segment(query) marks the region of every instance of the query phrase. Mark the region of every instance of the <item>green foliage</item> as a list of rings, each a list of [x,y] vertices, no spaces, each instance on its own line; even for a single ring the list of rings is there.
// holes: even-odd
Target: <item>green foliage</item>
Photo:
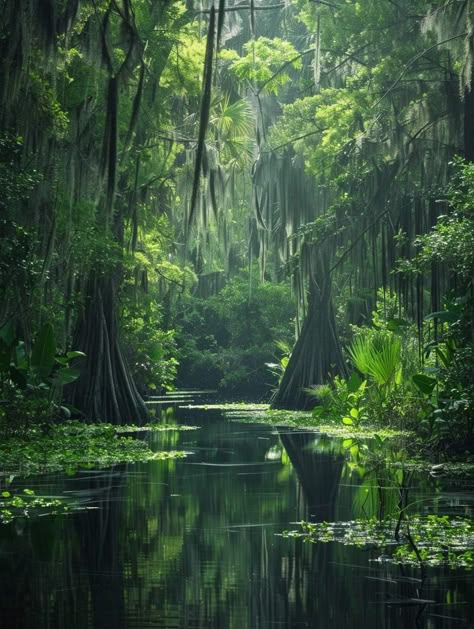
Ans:
[[[175,48],[169,62],[164,69],[160,83],[162,88],[177,96],[188,98],[200,92],[202,84],[202,79],[206,42],[205,38],[199,37],[198,30],[198,25],[191,23],[184,27],[179,34],[179,38],[175,44]]]
[[[279,358],[277,363],[272,362],[270,363],[266,363],[266,365],[275,379],[279,385],[282,379],[289,362],[291,354],[291,348],[289,344],[284,341],[278,340],[275,345],[281,354]]]
[[[332,418],[338,421],[342,421],[343,426],[349,426],[357,429],[365,424],[368,418],[365,406],[367,381],[360,378],[358,374],[354,371],[348,380],[336,376],[331,384],[317,386],[309,390],[310,393],[318,404],[312,411],[314,417],[323,419]]]
[[[56,344],[54,336],[54,331],[50,323],[43,326],[33,347],[31,352],[30,365],[32,370],[36,372],[41,379],[46,379],[51,373],[55,358],[56,352]]]
[[[205,300],[194,298],[186,298],[183,319],[179,322],[178,343],[180,350],[180,360],[179,379],[188,386],[195,386],[203,388],[218,388],[229,393],[264,393],[272,385],[265,363],[273,363],[275,345],[278,340],[290,344],[292,337],[292,327],[291,320],[294,315],[294,304],[287,285],[260,282],[254,273],[251,279],[244,272],[230,280],[218,294]]]
[[[284,145],[293,140],[294,149],[304,157],[306,170],[316,176],[323,172],[332,176],[331,186],[337,182],[341,183],[349,174],[344,166],[350,153],[358,150],[358,141],[364,134],[364,118],[368,113],[370,101],[365,90],[326,88],[320,94],[300,99],[291,104],[284,106],[282,117],[272,129],[271,140],[274,146]]]
[[[71,351],[63,355],[58,353],[52,325],[48,323],[44,324],[31,348],[27,348],[24,342],[17,338],[14,327],[11,322],[4,325],[0,330],[0,385],[1,389],[0,414],[0,429],[5,434],[25,431],[32,424],[50,421],[62,415],[70,416],[68,408],[61,405],[62,387],[75,381],[79,376],[79,370],[69,366],[70,361],[86,356],[81,352]]]
[[[137,438],[124,436],[125,430],[109,424],[86,424],[76,421],[68,421],[61,424],[51,426],[47,431],[42,428],[33,428],[22,436],[11,436],[0,443],[0,475],[17,475],[26,476],[60,471],[72,474],[77,470],[109,467],[119,464],[185,457],[185,452],[167,451],[154,452],[145,441]],[[132,433],[136,431],[134,426],[127,426],[127,432]]]
[[[402,375],[401,364],[401,341],[394,333],[379,332],[367,335],[361,332],[353,341],[348,350],[348,354],[354,365],[363,375],[372,379],[376,386],[382,389],[389,389],[401,384]]]
[[[435,389],[437,382],[435,378],[428,376],[424,374],[414,374],[412,377],[413,382],[420,392],[430,397]]]
[[[402,264],[403,269],[421,271],[427,268],[428,264],[437,263],[444,264],[466,283],[472,280],[474,273],[474,164],[457,158],[453,165],[453,176],[446,190],[446,195],[450,210],[448,214],[440,216],[435,226],[425,235],[418,238],[415,243],[418,248],[417,254],[414,261]]]
[[[39,179],[37,173],[33,170],[25,168],[21,163],[21,154],[24,143],[20,136],[13,136],[7,133],[0,134],[0,189],[3,191],[0,199],[0,206],[4,213],[13,213],[17,208],[17,204],[27,199],[31,191]]]
[[[313,410],[314,416],[323,420],[331,417],[333,421],[340,421],[344,426],[363,429],[368,426],[395,427],[401,430],[415,428],[428,412],[420,402],[414,378],[419,366],[417,343],[414,329],[405,319],[393,317],[399,310],[395,295],[380,292],[380,298],[377,302],[377,308],[372,314],[373,327],[351,325],[352,340],[346,352],[354,370],[348,380],[337,376],[328,384],[319,386],[311,390],[317,405]]]
[[[302,62],[296,50],[290,42],[279,38],[258,37],[258,38],[243,45],[245,56],[239,57],[238,53],[230,49],[221,51],[220,56],[224,61],[230,61],[230,68],[239,80],[246,80],[271,93],[277,93],[281,87],[287,84],[292,79],[288,68],[301,69]],[[281,69],[286,63],[287,67]]]
[[[27,518],[68,513],[73,509],[78,510],[78,506],[73,506],[71,502],[63,498],[57,498],[36,496],[34,491],[29,489],[24,489],[22,494],[12,494],[8,491],[2,491],[0,495],[0,523],[4,524],[8,524],[17,518]]]
[[[423,396],[423,403],[426,409],[425,416],[418,429],[424,433],[431,444],[440,447],[472,449],[472,439],[474,424],[474,344],[465,338],[462,322],[465,317],[464,311],[466,303],[448,303],[445,310],[427,315],[426,320],[438,322],[438,339],[427,344],[425,351],[426,359],[435,359],[425,367],[425,372],[413,375],[413,382]]]
[[[284,537],[298,538],[314,543],[338,542],[343,544],[362,548],[375,547],[381,551],[382,561],[395,564],[419,566],[419,557],[426,566],[447,566],[452,569],[461,568],[472,568],[474,564],[474,523],[468,518],[450,518],[446,516],[429,515],[427,516],[414,516],[404,523],[400,532],[400,540],[396,539],[397,520],[389,519],[381,521],[375,518],[355,520],[348,522],[324,522],[320,523],[300,522],[301,530],[283,532]]]
[[[54,89],[45,76],[40,76],[37,72],[32,72],[30,76],[30,106],[36,109],[36,116],[37,124],[45,128],[49,129],[51,134],[58,139],[62,139],[66,134],[68,127],[69,119],[58,100]]]
[[[162,330],[163,315],[162,308],[152,299],[146,301],[142,298],[137,304],[130,300],[122,310],[121,325],[125,351],[133,374],[142,392],[148,394],[158,391],[173,389],[177,367],[175,335],[174,330]]]
[[[24,223],[22,219],[22,208],[34,188],[39,182],[39,177],[33,169],[27,168],[22,164],[21,155],[24,143],[22,138],[0,133],[0,298],[3,304],[0,315],[6,319],[13,314],[8,308],[10,301],[23,300],[26,306],[41,277],[43,263],[37,251],[38,239],[34,229]]]
[[[142,394],[146,395],[158,391],[170,390],[174,387],[177,365],[176,333],[172,326],[182,294],[195,283],[195,275],[188,266],[182,268],[167,258],[162,231],[170,229],[169,222],[163,217],[157,221],[151,221],[148,230],[140,230],[141,239],[135,251],[129,252],[125,259],[125,270],[122,293],[122,308],[120,314],[120,329],[125,352],[133,375]]]
[[[396,439],[404,435],[401,431],[388,428],[382,429],[364,420],[360,425],[353,424],[349,426],[341,424],[341,415],[331,412],[332,408],[328,406],[327,413],[323,414],[318,412],[271,409],[268,404],[240,403],[193,405],[185,406],[189,409],[217,411],[221,411],[226,419],[243,423],[252,423],[312,430],[317,434],[333,438],[340,438],[344,440],[356,440],[361,443],[373,439],[378,435],[385,439]]]
[[[93,278],[110,279],[115,311],[106,313],[106,335],[113,343],[119,335],[142,394],[172,388],[177,368],[177,337],[182,355],[181,382],[226,390],[264,390],[267,378],[264,363],[274,363],[274,385],[288,364],[289,350],[274,356],[275,341],[292,344],[293,305],[287,286],[236,279],[210,300],[193,299],[186,293],[206,271],[231,275],[259,254],[262,277],[270,267],[274,276],[281,277],[280,264],[292,277],[301,314],[306,306],[308,279],[315,272],[308,245],[324,245],[329,258],[327,284],[337,291],[339,334],[364,382],[339,380],[317,392],[323,410],[330,404],[347,426],[358,427],[369,417],[391,422],[427,422],[445,435],[467,435],[472,407],[472,302],[456,320],[421,321],[430,301],[435,309],[455,276],[457,297],[467,298],[473,279],[474,166],[457,161],[442,205],[436,204],[454,146],[460,146],[462,113],[470,100],[459,98],[453,84],[470,85],[469,10],[455,19],[449,3],[348,1],[324,3],[295,0],[273,19],[263,15],[256,38],[252,10],[250,32],[229,19],[212,74],[214,81],[200,126],[198,114],[206,43],[202,36],[207,18],[199,23],[190,7],[181,1],[158,6],[139,0],[118,10],[114,2],[82,3],[65,19],[65,3],[49,1],[53,18],[47,29],[39,14],[10,7],[0,28],[0,77],[5,82],[0,134],[0,325],[14,320],[22,342],[2,345],[2,409],[23,417],[45,417],[60,405],[60,388],[78,377],[68,362],[77,357],[53,353],[53,328],[60,347],[69,347],[83,318]],[[189,226],[190,171],[201,177],[202,194],[196,195],[196,225]],[[433,343],[422,367],[412,320],[418,320],[418,337],[428,334]],[[370,329],[351,329],[348,323],[367,321],[381,284],[384,306],[377,305]],[[406,259],[403,270],[422,270],[426,276],[389,275],[400,255]],[[406,312],[386,289],[396,284]],[[196,160],[196,138],[201,137],[202,159]],[[286,39],[271,37],[282,24]],[[324,342],[314,352],[330,353]],[[18,33],[28,33],[18,47]],[[352,319],[345,304],[353,305]]]

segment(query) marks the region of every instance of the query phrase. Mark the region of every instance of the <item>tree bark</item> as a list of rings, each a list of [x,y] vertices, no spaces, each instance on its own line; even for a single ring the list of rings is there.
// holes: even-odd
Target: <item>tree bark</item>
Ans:
[[[474,82],[474,71],[473,71],[470,85],[465,87],[464,92],[464,156],[467,161],[474,162]]]
[[[319,249],[313,253],[314,262],[310,274],[309,285],[308,308],[299,337],[296,343],[279,387],[272,402],[272,408],[301,409],[307,409],[312,397],[304,390],[309,387],[326,382],[329,377],[346,374],[346,369],[337,334],[334,310],[332,302],[331,280],[328,261],[323,250]]]
[[[89,420],[110,422],[115,424],[134,423],[143,423],[148,417],[147,409],[139,394],[123,355],[119,342],[116,312],[115,283],[113,278],[93,274],[89,277],[85,308],[78,324],[73,346],[74,350],[83,351],[87,357],[80,361],[81,374],[78,380],[68,388],[68,402],[79,409]]]

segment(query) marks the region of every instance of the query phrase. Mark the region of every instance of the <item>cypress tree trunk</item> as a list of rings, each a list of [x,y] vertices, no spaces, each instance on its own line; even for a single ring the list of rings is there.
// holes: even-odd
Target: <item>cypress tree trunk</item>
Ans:
[[[116,314],[116,288],[114,279],[110,277],[90,275],[88,283],[85,309],[78,323],[73,348],[86,354],[80,365],[81,377],[69,388],[68,401],[83,412],[88,419],[99,421],[106,421],[117,424],[130,423],[143,423],[147,418],[147,409],[134,383],[120,347]]]
[[[465,87],[464,92],[464,156],[467,161],[474,162],[474,82],[474,70],[471,77],[471,84]]]
[[[329,376],[346,373],[346,369],[337,335],[335,317],[332,301],[331,290],[331,278],[329,274],[328,258],[324,256],[324,252],[319,249],[314,255],[314,268],[310,272],[307,314],[303,323],[302,329],[294,348],[281,382],[272,403],[273,408],[302,409],[307,408],[310,402],[310,397],[304,390],[309,387],[326,382]]]

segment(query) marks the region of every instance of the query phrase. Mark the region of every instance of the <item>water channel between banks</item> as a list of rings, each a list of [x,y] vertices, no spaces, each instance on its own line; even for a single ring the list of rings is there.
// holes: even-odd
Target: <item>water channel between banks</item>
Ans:
[[[189,452],[187,458],[116,467],[112,470],[82,471],[70,476],[57,474],[23,480],[23,485],[43,494],[66,495],[80,500],[92,509],[76,513],[14,522],[0,529],[0,627],[7,629],[149,629],[221,629],[320,628],[377,629],[473,627],[474,576],[468,569],[429,568],[424,581],[420,581],[420,569],[376,562],[376,549],[350,547],[335,543],[313,544],[277,535],[302,520],[339,521],[360,517],[360,509],[370,510],[370,498],[362,495],[360,479],[349,473],[339,441],[309,432],[227,420],[217,411],[179,410],[179,422],[200,426],[195,432],[157,433],[147,436],[154,449],[181,449]],[[471,482],[424,477],[413,490],[412,500],[420,501],[420,511],[472,516],[474,501]]]

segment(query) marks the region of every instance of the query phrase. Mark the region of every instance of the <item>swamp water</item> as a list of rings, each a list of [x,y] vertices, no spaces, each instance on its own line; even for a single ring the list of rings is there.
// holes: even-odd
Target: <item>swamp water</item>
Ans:
[[[152,433],[146,437],[154,449],[179,449],[188,451],[188,458],[116,467],[112,470],[84,471],[68,476],[58,474],[26,479],[17,485],[34,489],[38,495],[68,496],[89,510],[16,522],[0,527],[0,628],[5,629],[125,629],[222,629],[319,628],[378,629],[471,627],[474,616],[474,577],[468,569],[429,568],[423,582],[418,568],[374,562],[381,553],[374,548],[355,548],[336,543],[312,544],[278,535],[285,530],[298,528],[298,521],[348,521],[371,509],[372,491],[364,497],[360,479],[347,468],[340,439],[329,439],[311,432],[229,421],[218,411],[179,410],[177,421],[201,427],[193,432]],[[419,512],[436,512],[472,516],[474,501],[470,482],[423,476],[410,497],[420,503]]]

